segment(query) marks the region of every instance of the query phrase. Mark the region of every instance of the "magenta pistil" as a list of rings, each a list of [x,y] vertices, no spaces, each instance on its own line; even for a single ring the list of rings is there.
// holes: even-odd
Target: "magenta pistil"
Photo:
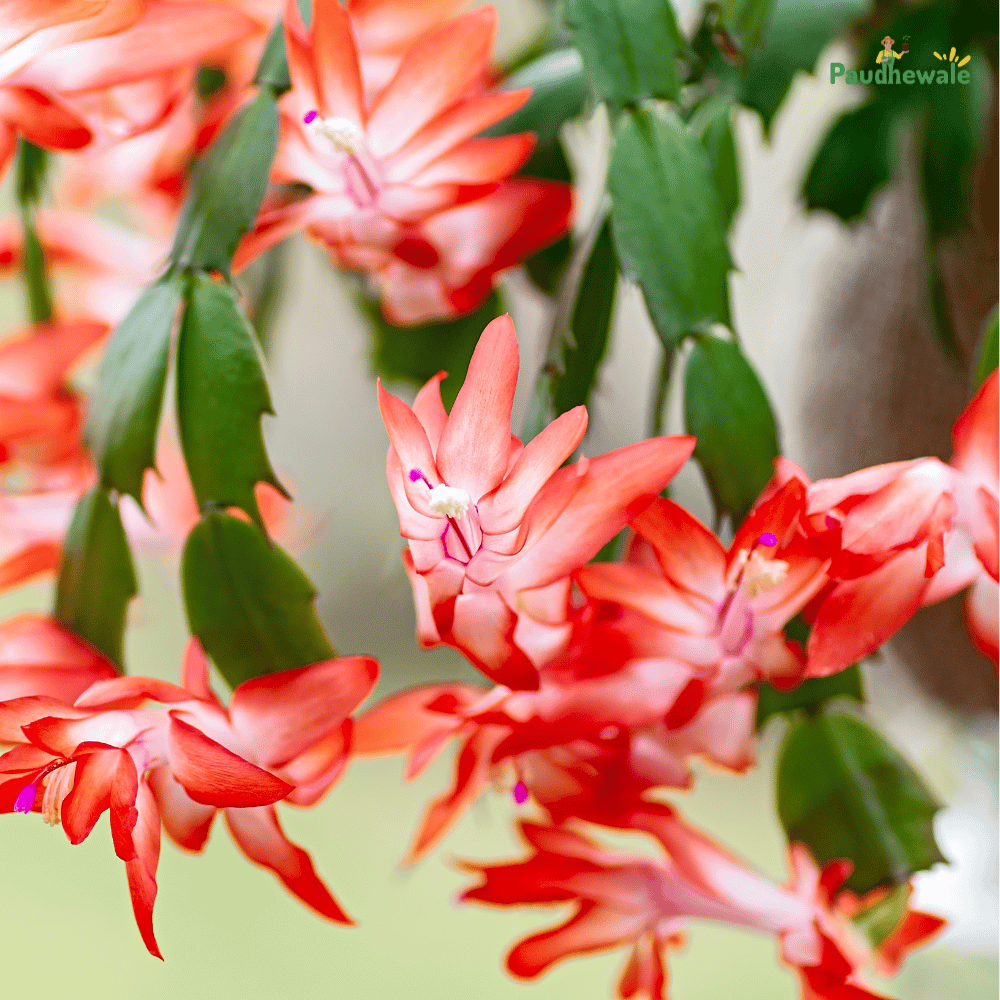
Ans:
[[[513,790],[513,796],[515,801],[518,805],[522,805],[527,801],[529,794],[527,787],[523,781],[518,781]]]
[[[777,537],[772,533],[767,532],[760,535],[759,538],[759,543],[767,547],[775,547],[778,543]]]
[[[318,117],[318,111],[315,109],[309,111],[304,115],[303,120],[304,124],[309,124]]]
[[[38,781],[33,781],[25,786],[18,795],[13,806],[14,811],[26,814],[31,812],[36,799]]]

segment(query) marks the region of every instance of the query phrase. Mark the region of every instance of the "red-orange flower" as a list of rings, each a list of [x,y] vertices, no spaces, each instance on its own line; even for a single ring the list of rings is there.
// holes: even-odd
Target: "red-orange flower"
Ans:
[[[18,134],[46,149],[75,151],[87,147],[105,150],[144,132],[157,129],[188,96],[201,61],[256,32],[263,38],[263,26],[230,5],[204,0],[41,0],[37,3],[3,0],[0,23],[0,174],[10,160]],[[108,163],[122,174],[135,173],[136,151],[140,160],[147,158],[148,149],[140,146]]]
[[[709,529],[672,500],[657,499],[630,523],[640,540],[627,563],[601,563],[584,567],[575,574],[582,590],[593,599],[612,601],[637,613],[639,620],[631,629],[647,654],[670,657],[696,666],[710,688],[734,692],[749,682],[764,679],[787,685],[796,683],[805,673],[804,656],[798,646],[785,640],[783,627],[830,581],[826,573],[830,562],[799,530],[805,510],[805,486],[793,478],[772,495],[761,500],[735,536],[728,552]]]
[[[370,5],[341,6],[336,0],[316,0],[309,32],[303,27],[296,4],[290,0],[285,15],[286,44],[293,89],[281,99],[283,130],[271,177],[277,183],[306,185],[313,190],[305,199],[265,211],[236,254],[237,270],[274,243],[303,227],[323,243],[342,266],[368,272],[380,286],[389,318],[405,323],[470,310],[489,293],[494,275],[559,236],[569,222],[569,186],[529,180],[508,181],[533,151],[534,137],[528,134],[476,139],[478,133],[518,108],[527,99],[529,91],[489,93],[483,87],[498,19],[494,7],[484,7],[414,37],[387,84],[375,87],[365,78],[371,64],[360,47],[353,20],[355,7],[371,16]],[[494,199],[480,210],[436,220],[435,215],[493,195]]]
[[[25,696],[0,703],[0,742],[18,744],[0,758],[0,811],[39,812],[53,825],[61,823],[71,844],[85,840],[103,812],[109,810],[115,852],[125,863],[136,921],[148,951],[161,958],[152,927],[161,823],[177,845],[194,852],[204,848],[216,812],[222,808],[232,837],[249,860],[272,871],[294,895],[321,915],[339,923],[352,923],[315,872],[308,854],[284,836],[273,804],[281,799],[303,806],[314,804],[340,776],[347,760],[353,710],[373,687],[379,671],[374,659],[349,656],[250,680],[237,687],[227,710],[208,685],[207,660],[193,639],[184,663],[183,688],[157,679],[130,676],[96,681],[71,704],[46,695]],[[148,700],[162,704],[163,710],[143,707]]]
[[[462,865],[482,878],[481,884],[465,892],[463,899],[503,906],[574,903],[576,910],[567,922],[518,942],[507,956],[507,968],[518,978],[535,979],[559,960],[625,945],[632,951],[618,983],[618,994],[624,1000],[636,996],[664,1000],[668,975],[663,958],[669,946],[679,944],[690,918],[717,920],[777,935],[785,962],[799,973],[805,1000],[881,1000],[865,986],[862,970],[870,951],[832,905],[833,894],[850,869],[848,864],[836,861],[821,873],[801,844],[793,844],[789,854],[794,878],[788,888],[778,886],[727,854],[708,837],[684,823],[671,808],[651,804],[642,811],[621,818],[617,826],[647,831],[660,841],[666,854],[654,857],[614,854],[570,828],[521,823],[521,831],[532,853],[521,862],[498,866]],[[926,939],[942,926],[938,917],[900,927],[910,946]]]
[[[952,490],[956,508],[953,528],[945,542],[944,565],[931,581],[923,598],[926,605],[972,585],[966,605],[966,614],[970,632],[978,648],[998,664],[998,605],[1000,598],[998,582],[998,525],[1000,518],[1000,462],[998,456],[998,371],[994,370],[954,425],[952,466],[954,473]]]
[[[489,677],[511,687],[537,687],[537,666],[514,640],[522,591],[538,595],[590,559],[671,480],[694,448],[691,437],[659,437],[561,468],[583,438],[588,417],[582,405],[560,416],[525,446],[511,434],[510,418],[518,370],[518,344],[510,318],[502,315],[485,329],[471,360],[466,380],[449,415],[440,401],[441,372],[419,392],[412,409],[379,387],[379,403],[391,442],[386,473],[400,519],[401,534],[411,542],[404,558],[414,586],[420,640],[427,646],[443,641],[460,649]]]

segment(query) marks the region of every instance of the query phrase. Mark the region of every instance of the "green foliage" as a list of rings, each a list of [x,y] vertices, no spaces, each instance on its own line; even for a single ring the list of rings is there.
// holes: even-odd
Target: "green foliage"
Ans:
[[[14,173],[15,196],[19,204],[23,207],[36,205],[41,199],[50,162],[50,157],[47,151],[35,145],[23,137],[18,137]]]
[[[195,83],[196,95],[204,101],[209,99],[225,87],[227,79],[225,70],[220,67],[205,65],[198,68]]]
[[[154,466],[157,433],[165,386],[171,334],[183,293],[184,278],[171,273],[146,290],[116,330],[105,352],[91,406],[86,432],[87,443],[94,455],[103,486],[134,497],[141,504],[144,471]]]
[[[864,14],[869,5],[867,0],[826,0],[822,4],[806,0],[775,0],[769,14],[763,8],[769,4],[742,3],[735,0],[722,6],[720,23],[743,43],[745,62],[739,67],[728,63],[713,38],[712,9],[707,10],[705,19],[692,40],[692,46],[708,72],[717,78],[727,92],[740,103],[758,112],[762,119],[765,135],[769,134],[775,114],[784,100],[795,77],[800,72],[811,73],[821,52],[844,28],[850,21]],[[754,33],[765,23],[762,42],[755,44]]]
[[[336,655],[312,606],[317,592],[310,581],[283,549],[271,544],[253,525],[218,510],[205,515],[189,536],[182,556],[181,575],[187,617],[192,634],[196,635],[231,688],[251,678],[328,659]]]
[[[678,59],[685,47],[669,0],[566,0],[564,10],[565,21],[572,27],[588,73],[599,99],[607,102],[613,116],[623,107],[633,106],[648,98],[672,100],[677,97],[680,86]]]
[[[402,381],[420,386],[443,369],[450,375],[442,384],[441,391],[446,407],[450,407],[463,383],[476,345],[485,327],[504,310],[499,291],[494,291],[477,311],[452,321],[433,322],[409,327],[395,327],[384,318],[376,300],[360,296],[359,301],[371,323],[374,337],[371,361],[377,374],[387,381]]]
[[[874,100],[842,115],[827,134],[809,169],[802,189],[807,210],[828,210],[845,221],[852,221],[863,216],[875,191],[892,178],[899,135],[899,126],[902,122],[897,109],[885,101]]]
[[[50,285],[45,255],[36,231],[34,216],[35,210],[42,196],[50,160],[48,153],[22,137],[18,137],[14,171],[15,196],[19,206],[22,224],[23,244],[22,276],[27,303],[28,316],[32,322],[45,322],[52,319],[53,309]]]
[[[974,385],[977,390],[989,376],[1000,364],[1000,344],[998,344],[998,308],[996,305],[988,318],[978,347],[974,375]]]
[[[731,115],[732,105],[728,99],[714,95],[704,102],[697,110],[690,123],[691,132],[697,135],[709,156],[714,184],[722,207],[727,229],[731,226],[733,217],[741,201],[739,165],[732,128]]]
[[[827,677],[807,679],[792,690],[780,691],[767,682],[759,686],[756,727],[759,732],[771,717],[803,710],[809,711],[834,698],[847,698],[860,703],[864,703],[864,692],[859,666],[855,664],[845,670]]]
[[[128,604],[138,591],[137,579],[117,504],[107,489],[96,485],[81,498],[64,541],[64,553],[57,589],[55,615],[65,625],[104,653],[119,667],[124,665],[123,645]]]
[[[200,274],[192,277],[187,305],[181,325],[177,351],[177,395],[178,423],[182,447],[196,498],[203,509],[208,506],[241,508],[264,530],[254,492],[256,482],[266,482],[282,490],[266,454],[260,426],[261,414],[273,412],[257,344],[251,327],[240,310],[231,287]]]
[[[639,283],[653,324],[666,349],[674,347],[683,336],[714,322],[729,323],[728,273],[732,265],[726,241],[726,216],[715,186],[713,166],[704,147],[673,113],[644,109],[624,114],[619,125],[608,176],[614,236],[622,271]]]
[[[583,70],[583,62],[577,49],[570,47],[544,53],[504,79],[502,89],[509,92],[531,87],[532,94],[523,106],[485,131],[486,136],[509,135],[529,131],[535,132],[541,146],[556,139],[563,124],[581,113],[589,95],[588,83]]]
[[[973,58],[963,68],[971,74],[968,85],[871,84],[868,103],[841,115],[821,145],[808,172],[803,190],[808,208],[829,210],[846,221],[862,216],[875,190],[892,178],[901,126],[915,127],[921,137],[921,183],[932,239],[966,226],[971,170],[985,137],[992,86],[990,70],[983,53],[991,51],[985,40],[992,34],[995,52],[996,22],[981,5],[956,5],[943,0],[917,7],[904,6],[881,12],[867,22],[857,65],[875,70],[882,37],[913,37],[913,48],[892,67],[897,71],[913,70],[936,71],[948,65],[935,59],[932,52],[949,52],[952,46]],[[982,52],[968,50],[977,45],[983,46]]]
[[[696,340],[686,362],[684,395],[685,431],[697,438],[694,456],[701,466],[718,512],[728,512],[734,525],[741,523],[773,473],[773,461],[780,453],[776,421],[766,394],[756,373],[737,344],[714,337],[701,337]]]
[[[594,243],[584,269],[573,310],[570,331],[573,343],[564,343],[562,372],[554,378],[553,405],[556,414],[561,414],[578,405],[586,405],[597,380],[598,372],[609,342],[618,274],[618,264],[611,232],[610,219],[605,219]]]
[[[913,874],[944,860],[933,837],[932,819],[939,806],[916,773],[896,750],[866,723],[846,713],[826,710],[796,720],[788,730],[777,765],[777,811],[789,840],[803,842],[821,865],[838,858],[850,858],[855,868],[845,884],[860,896],[881,885],[902,885]]]
[[[291,89],[285,46],[283,23],[279,20],[272,30],[258,64],[254,78],[254,83],[262,87],[269,87],[274,98]]]
[[[721,22],[734,37],[743,52],[748,52],[757,46],[764,32],[776,0],[721,0],[719,5]]]
[[[850,21],[863,15],[869,7],[869,0],[828,0],[820,4],[812,0],[776,0],[769,20],[763,46],[748,54],[745,75],[740,84],[740,101],[761,115],[766,135],[797,73],[802,72],[811,73],[823,49],[838,36]]]
[[[275,153],[278,135],[278,115],[273,92],[264,88],[254,100],[239,112],[195,169],[187,199],[178,225],[170,258],[173,265],[208,270],[218,270],[227,275],[236,249],[243,236],[253,224],[267,187],[269,170]]]
[[[865,934],[873,949],[878,949],[899,925],[905,917],[908,910],[910,892],[908,884],[901,884],[894,888],[882,899],[856,916],[853,921]]]
[[[933,322],[933,331],[939,347],[944,355],[954,364],[959,364],[960,351],[951,322],[946,283],[935,246],[931,244],[928,248],[929,293]]]
[[[589,96],[589,87],[579,52],[575,48],[568,47],[542,53],[523,65],[503,81],[503,90],[515,90],[532,87],[532,95],[522,107],[484,132],[484,136],[499,136],[534,131],[537,142],[531,157],[518,173],[523,176],[566,182],[572,179],[571,169],[560,139],[560,131],[563,124],[581,113]],[[571,251],[571,240],[566,236],[535,253],[525,263],[526,272],[538,288],[548,294],[553,292],[563,272]]]
[[[932,98],[923,118],[922,189],[931,235],[942,236],[966,227],[969,220],[968,209],[973,166],[986,138],[989,109],[992,100],[993,84],[987,61],[981,53],[976,52],[965,68],[970,72],[970,84],[964,85],[926,87]]]

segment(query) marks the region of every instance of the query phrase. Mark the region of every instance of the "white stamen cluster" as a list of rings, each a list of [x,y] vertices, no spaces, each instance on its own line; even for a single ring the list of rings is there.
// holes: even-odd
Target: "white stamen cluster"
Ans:
[[[73,786],[76,766],[75,762],[57,769],[47,776],[44,790],[41,811],[43,820],[50,826],[58,826],[61,821],[61,805]]]
[[[777,559],[767,559],[761,556],[759,552],[755,551],[749,556],[744,577],[745,590],[749,598],[753,598],[772,589],[786,578],[789,568],[789,562]]]
[[[313,134],[321,136],[333,145],[337,152],[346,153],[358,157],[365,151],[364,131],[350,120],[338,117],[324,118],[317,116],[308,123],[307,127]]]
[[[432,510],[441,517],[461,517],[467,512],[471,502],[468,492],[461,488],[444,485],[438,485],[430,490],[429,504]]]

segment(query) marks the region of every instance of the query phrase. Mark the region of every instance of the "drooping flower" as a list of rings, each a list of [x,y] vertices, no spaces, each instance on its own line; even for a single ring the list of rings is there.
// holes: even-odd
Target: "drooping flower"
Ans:
[[[51,49],[122,30],[133,24],[143,10],[139,0],[3,0],[0,4],[0,177],[13,156],[18,133],[40,147],[61,150],[79,149],[91,142],[92,134],[85,122],[60,99],[29,83],[15,84],[10,79],[35,58]]]
[[[401,535],[410,541],[404,560],[414,586],[420,640],[425,646],[444,641],[464,652],[485,675],[512,688],[537,688],[537,666],[514,639],[523,590],[539,596],[592,557],[670,481],[694,448],[691,437],[659,437],[561,468],[583,438],[588,415],[582,405],[560,416],[525,446],[511,434],[510,418],[518,369],[517,339],[510,318],[503,315],[492,322],[480,338],[463,385],[449,415],[440,401],[441,372],[418,393],[412,409],[379,386],[379,404],[391,443],[387,461],[387,479],[400,519]]]
[[[486,6],[442,25],[435,16],[417,21],[429,30],[419,36],[397,33],[394,42],[409,41],[390,82],[380,87],[365,79],[371,64],[360,47],[353,20],[356,9],[362,17],[361,35],[371,37],[374,11],[362,3],[343,8],[336,0],[317,0],[308,33],[293,0],[286,6],[285,31],[293,89],[282,98],[282,136],[271,176],[277,184],[306,185],[313,193],[290,204],[265,207],[253,232],[242,243],[233,262],[236,270],[294,231],[304,228],[325,246],[341,266],[369,273],[383,292],[388,317],[408,322],[471,310],[487,296],[495,275],[559,236],[569,223],[570,195],[569,185],[510,179],[531,153],[535,139],[529,134],[477,139],[476,135],[523,104],[530,92],[487,92],[483,87],[497,22],[496,9]],[[467,204],[469,212],[436,220],[437,215]],[[477,211],[470,206],[489,195],[494,198]],[[461,240],[476,228],[472,241]]]
[[[482,878],[481,884],[464,893],[463,899],[503,906],[574,903],[576,910],[567,922],[518,942],[507,956],[507,969],[518,978],[534,979],[557,962],[573,956],[625,946],[632,950],[617,987],[619,997],[647,996],[652,1000],[665,1000],[668,975],[663,958],[668,947],[679,944],[691,918],[721,921],[776,935],[785,961],[799,972],[805,1000],[879,1000],[866,986],[861,971],[869,952],[831,905],[831,895],[849,871],[849,865],[835,861],[821,874],[801,845],[791,845],[790,856],[793,878],[790,888],[780,887],[729,856],[704,835],[687,825],[669,807],[650,805],[643,814],[623,819],[624,827],[644,830],[658,839],[667,852],[659,857],[615,855],[571,828],[522,823],[520,829],[532,852],[521,862],[497,866],[462,865]]]
[[[588,632],[583,647],[577,642],[542,671],[542,683],[538,691],[514,691],[502,686],[488,690],[469,684],[426,684],[388,697],[361,715],[355,729],[354,752],[363,756],[408,752],[407,779],[415,778],[454,739],[459,740],[453,786],[428,804],[408,858],[416,860],[430,850],[489,785],[512,788],[519,804],[531,798],[558,823],[575,816],[597,822],[630,809],[652,788],[688,788],[692,781],[690,759],[696,755],[733,770],[744,770],[754,762],[756,694],[745,690],[707,697],[704,685],[690,666],[665,659],[622,659],[614,639]],[[587,664],[600,665],[598,674],[588,671]]]
[[[60,822],[72,844],[87,838],[103,811],[110,810],[115,853],[124,860],[137,924],[149,952],[160,957],[152,926],[161,823],[177,845],[195,853],[205,846],[216,811],[222,808],[232,837],[249,860],[272,871],[294,895],[319,914],[337,923],[351,922],[315,872],[308,854],[285,837],[273,804],[282,799],[301,806],[313,805],[339,777],[347,760],[353,710],[375,685],[378,664],[368,657],[345,657],[250,680],[236,688],[228,709],[219,702],[208,684],[207,660],[193,639],[184,662],[183,688],[157,679],[128,676],[95,682],[72,704],[50,697],[33,695],[0,703],[0,742],[18,744],[0,758],[0,811],[39,812],[53,825]],[[163,708],[142,707],[150,700]]]

